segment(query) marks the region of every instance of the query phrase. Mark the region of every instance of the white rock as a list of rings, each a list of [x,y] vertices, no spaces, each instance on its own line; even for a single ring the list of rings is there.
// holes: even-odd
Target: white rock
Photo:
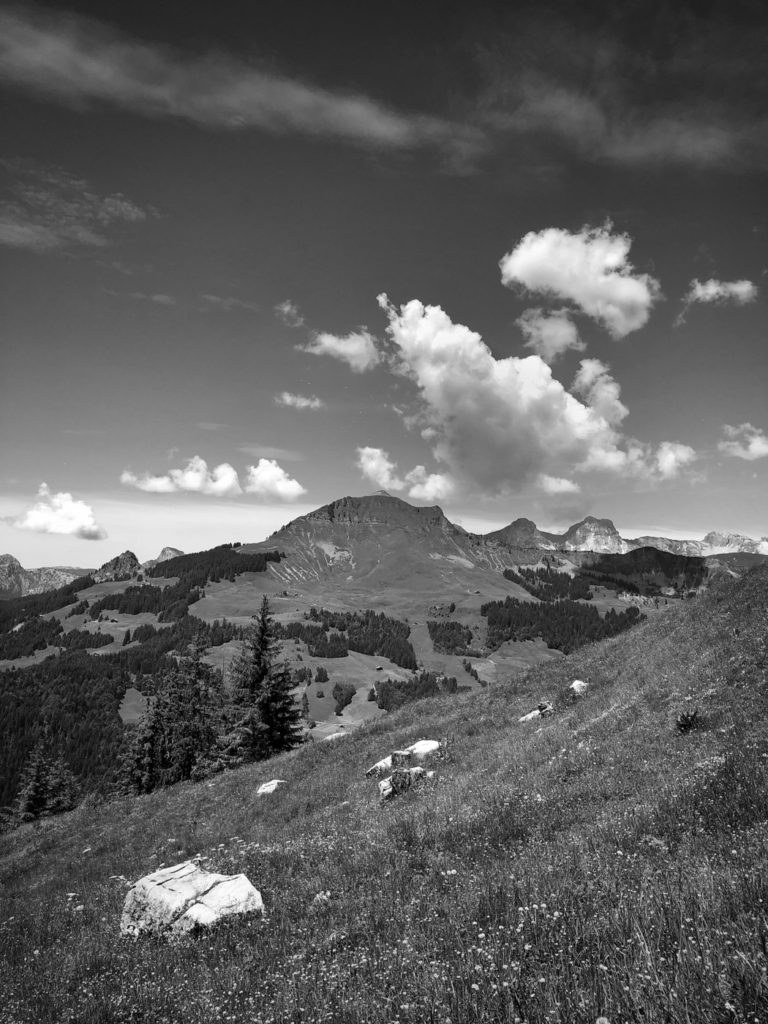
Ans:
[[[274,779],[260,785],[256,795],[262,795],[274,793],[279,785],[285,784],[286,780]]]
[[[520,717],[518,722],[527,722],[540,717],[540,712],[538,708],[527,714]]]
[[[582,695],[586,691],[588,687],[588,683],[584,681],[578,679],[573,681],[570,685],[569,689],[577,696]]]
[[[417,760],[423,760],[429,755],[439,750],[441,745],[439,741],[423,739],[418,741],[403,749],[409,753]],[[372,766],[366,773],[366,778],[375,775],[379,775],[386,771],[390,770],[392,766],[392,759],[390,754]]]
[[[120,930],[123,935],[138,935],[144,932],[166,932],[172,934],[182,934],[198,927],[211,926],[225,917],[250,913],[264,913],[264,904],[260,894],[243,874],[227,876],[206,871],[193,861],[187,861],[176,865],[163,868],[138,880],[127,893],[121,919]]]

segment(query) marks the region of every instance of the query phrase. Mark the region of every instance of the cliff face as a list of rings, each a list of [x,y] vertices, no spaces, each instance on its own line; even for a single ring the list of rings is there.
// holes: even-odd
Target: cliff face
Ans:
[[[0,555],[0,600],[31,595],[64,586],[80,576],[87,574],[89,570],[65,567],[46,567],[35,569],[24,569],[18,560],[10,554]]]
[[[107,562],[93,575],[96,582],[104,582],[129,578],[142,568],[134,552],[126,551]]]

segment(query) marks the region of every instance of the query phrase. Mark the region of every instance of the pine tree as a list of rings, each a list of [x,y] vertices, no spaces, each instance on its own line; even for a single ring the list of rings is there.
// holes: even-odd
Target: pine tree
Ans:
[[[46,732],[33,749],[22,772],[13,810],[14,817],[19,822],[26,822],[72,809],[77,803],[77,785],[74,775],[62,757],[50,755],[50,738]]]
[[[268,599],[265,594],[259,613],[245,635],[242,651],[232,665],[231,672],[232,685],[229,712],[230,729],[225,739],[225,752],[231,765],[260,760],[298,745],[301,734],[301,711],[294,703],[290,673],[284,664],[275,662],[276,642],[274,622],[270,614]]]

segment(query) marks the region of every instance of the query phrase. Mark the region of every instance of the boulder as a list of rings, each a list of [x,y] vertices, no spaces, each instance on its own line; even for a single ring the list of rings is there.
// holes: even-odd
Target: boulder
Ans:
[[[539,703],[536,709],[519,718],[519,722],[527,722],[540,717],[547,717],[554,714],[554,709],[551,703],[547,701],[544,701]]]
[[[431,779],[435,777],[435,771],[426,771],[422,766],[416,766],[411,768],[395,769],[391,776],[379,782],[379,794],[382,801],[386,800],[408,790],[417,783],[426,779]]]
[[[406,754],[418,761],[424,760],[429,755],[437,752],[441,747],[440,741],[423,739],[417,741],[402,751],[397,751],[374,764],[366,773],[366,777],[382,774],[398,766],[393,761],[393,756],[397,755]]]
[[[187,861],[174,866],[164,867],[138,880],[127,893],[120,923],[121,934],[137,936],[143,933],[161,933],[180,935],[201,927],[209,927],[228,916],[252,913],[264,914],[264,904],[260,894],[243,874],[227,876],[206,871],[193,861]]]
[[[588,683],[582,680],[576,679],[570,684],[569,688],[575,696],[580,696],[584,694],[588,687]]]
[[[286,780],[274,779],[260,785],[256,795],[259,796],[274,793],[279,785],[285,784]]]

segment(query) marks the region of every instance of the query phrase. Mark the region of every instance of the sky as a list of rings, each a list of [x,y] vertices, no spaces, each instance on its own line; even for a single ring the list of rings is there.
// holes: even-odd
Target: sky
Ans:
[[[439,504],[454,522],[483,533],[524,515],[545,529],[562,529],[589,514],[612,519],[624,534],[699,538],[712,529],[765,537],[768,454],[766,295],[768,267],[768,13],[760,0],[715,4],[666,3],[332,3],[285,0],[213,5],[64,1],[54,6],[0,3],[0,547],[26,565],[98,566],[127,547],[146,560],[168,544],[190,552],[228,541],[259,541],[295,517],[339,497],[384,489],[416,504]]]

